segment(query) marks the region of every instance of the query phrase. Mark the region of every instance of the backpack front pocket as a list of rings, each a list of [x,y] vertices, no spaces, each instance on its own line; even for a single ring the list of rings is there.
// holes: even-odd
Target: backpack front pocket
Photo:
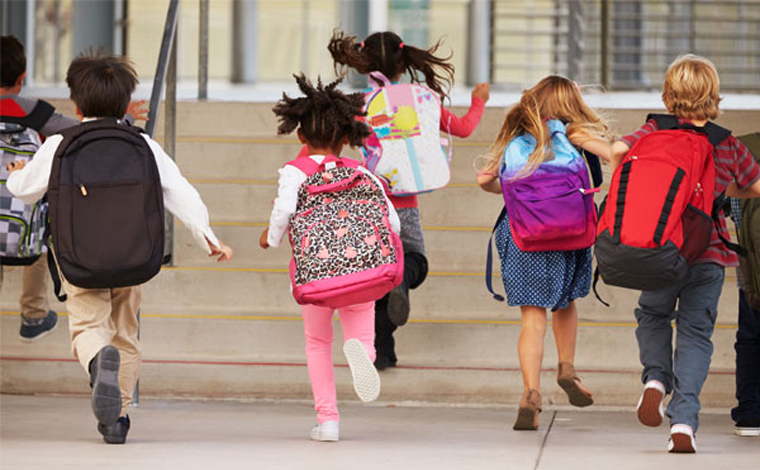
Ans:
[[[557,177],[547,177],[518,180],[514,182],[505,182],[505,203],[512,228],[516,236],[527,241],[549,240],[582,235],[587,232],[587,197],[593,196],[584,194],[580,179],[571,175],[562,175]]]
[[[146,197],[144,185],[140,182],[129,182],[121,184],[100,185],[93,183],[84,183],[70,187],[72,204],[72,238],[76,240],[74,256],[84,266],[113,270],[124,269],[145,264],[151,258],[153,246],[151,232],[146,221]]]

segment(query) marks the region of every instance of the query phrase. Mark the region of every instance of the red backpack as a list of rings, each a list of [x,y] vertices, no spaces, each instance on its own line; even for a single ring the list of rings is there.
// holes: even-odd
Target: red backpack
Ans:
[[[599,273],[606,284],[646,291],[660,288],[681,280],[686,274],[689,265],[696,261],[709,245],[713,226],[713,209],[715,180],[714,147],[730,135],[729,131],[711,123],[703,127],[679,123],[678,117],[670,115],[649,115],[647,120],[654,120],[659,130],[643,137],[635,143],[613,175],[608,195],[601,206],[595,246],[597,265],[594,282],[595,293]]]

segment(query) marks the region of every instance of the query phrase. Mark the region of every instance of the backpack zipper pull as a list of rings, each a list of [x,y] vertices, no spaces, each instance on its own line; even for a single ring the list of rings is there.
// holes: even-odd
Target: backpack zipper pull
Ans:
[[[83,197],[87,197],[88,193],[88,192],[84,184],[80,184],[80,190],[82,194]]]

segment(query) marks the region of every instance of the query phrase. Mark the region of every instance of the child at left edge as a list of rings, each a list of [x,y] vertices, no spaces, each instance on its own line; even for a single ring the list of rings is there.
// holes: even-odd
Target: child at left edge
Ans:
[[[137,314],[141,301],[141,286],[93,289],[74,286],[61,276],[63,287],[66,292],[72,352],[89,376],[92,389],[92,410],[98,421],[97,429],[107,444],[124,444],[132,422],[127,414],[140,373],[142,361],[142,348],[139,340]],[[85,53],[74,60],[69,67],[66,79],[77,114],[84,123],[100,120],[119,120],[124,114],[138,81],[132,62],[127,57]],[[210,256],[218,256],[218,261],[231,260],[233,255],[232,249],[217,239],[209,224],[208,212],[198,193],[182,175],[177,165],[153,139],[142,134],[156,161],[165,207],[189,228],[197,245]],[[38,200],[47,192],[54,158],[64,138],[60,133],[48,137],[28,165],[21,161],[9,163],[8,189],[13,195],[26,202]]]
[[[339,158],[345,145],[360,146],[370,131],[366,124],[356,118],[364,115],[362,110],[364,99],[362,92],[346,95],[336,88],[341,79],[328,85],[313,86],[303,74],[296,77],[300,90],[307,96],[293,99],[285,95],[273,109],[280,122],[277,134],[288,134],[297,129],[297,136],[309,153],[302,152],[296,159],[307,158],[319,163],[331,155]],[[313,393],[318,424],[311,430],[311,439],[319,441],[339,441],[339,420],[332,359],[333,330],[332,323],[334,308],[305,304],[302,308],[306,346],[307,365]],[[345,343],[359,341],[363,348],[357,356],[346,355],[353,374],[355,369],[369,380],[355,380],[354,387],[361,399],[367,389],[380,388],[379,377],[372,362],[376,359],[375,342],[375,301],[371,301],[338,308]],[[297,212],[299,189],[309,175],[292,164],[286,164],[279,172],[279,186],[268,228],[262,233],[258,244],[263,248],[278,247],[289,228],[291,215]],[[388,220],[393,231],[398,234],[400,230],[399,218],[386,194],[385,199],[388,210]],[[382,183],[366,168],[359,166],[358,170],[370,177],[382,189]]]

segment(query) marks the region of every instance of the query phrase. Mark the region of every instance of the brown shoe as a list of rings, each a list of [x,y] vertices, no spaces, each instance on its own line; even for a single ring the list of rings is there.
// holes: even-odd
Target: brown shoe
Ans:
[[[570,404],[577,407],[585,407],[594,404],[593,398],[580,387],[580,380],[577,375],[573,364],[561,361],[558,365],[558,376],[557,381],[559,385],[565,392],[568,396]]]
[[[541,405],[542,397],[541,392],[535,389],[529,389],[523,396],[520,403],[516,420],[513,427],[514,430],[538,430],[538,415],[542,410]]]

